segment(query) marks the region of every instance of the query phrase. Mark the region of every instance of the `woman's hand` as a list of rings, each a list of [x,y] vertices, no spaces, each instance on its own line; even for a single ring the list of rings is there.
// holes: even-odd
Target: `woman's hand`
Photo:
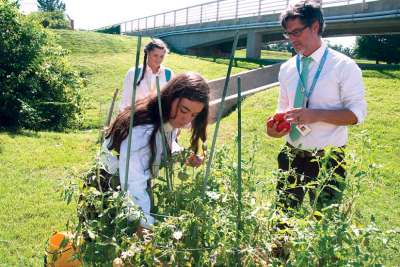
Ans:
[[[136,234],[139,238],[143,239],[142,238],[145,236],[150,233],[151,233],[151,230],[142,226],[139,226],[136,232]]]
[[[189,157],[186,159],[185,164],[192,167],[198,167],[203,164],[204,160],[204,156],[199,156],[193,153],[191,153]]]

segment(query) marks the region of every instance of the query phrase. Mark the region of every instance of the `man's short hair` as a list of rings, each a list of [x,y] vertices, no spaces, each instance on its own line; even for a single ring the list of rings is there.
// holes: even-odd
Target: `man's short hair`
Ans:
[[[323,35],[322,34],[325,28],[325,24],[323,16],[323,12],[320,4],[314,1],[310,0],[302,0],[297,2],[293,5],[291,5],[281,14],[280,18],[281,22],[281,26],[285,29],[287,28],[287,24],[288,20],[296,19],[297,18],[306,26],[311,26],[316,20],[319,25],[319,35]]]

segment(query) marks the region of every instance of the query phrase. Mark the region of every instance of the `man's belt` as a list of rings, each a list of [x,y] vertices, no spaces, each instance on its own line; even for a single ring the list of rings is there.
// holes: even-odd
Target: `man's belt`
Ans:
[[[304,158],[319,157],[323,157],[325,153],[324,150],[306,150],[300,149],[295,147],[289,143],[285,143],[288,148],[291,154],[298,156],[296,157]]]
[[[287,142],[286,145],[289,150],[290,153],[297,156],[298,157],[303,158],[322,157],[325,155],[325,151],[323,149],[321,150],[313,149],[315,150],[305,150],[294,147],[294,146]],[[344,150],[345,146],[342,146],[337,148],[339,153],[340,152],[343,153],[343,148]]]

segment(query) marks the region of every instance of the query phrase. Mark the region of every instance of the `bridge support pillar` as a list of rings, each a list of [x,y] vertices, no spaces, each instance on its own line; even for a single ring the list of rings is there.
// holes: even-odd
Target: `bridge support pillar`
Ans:
[[[261,33],[253,32],[249,32],[247,35],[246,57],[246,58],[253,59],[259,59],[261,56],[261,49],[262,39],[262,35]]]

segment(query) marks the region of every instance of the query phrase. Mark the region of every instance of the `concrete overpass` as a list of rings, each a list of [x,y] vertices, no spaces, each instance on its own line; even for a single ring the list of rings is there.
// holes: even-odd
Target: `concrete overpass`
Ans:
[[[206,55],[217,55],[221,53],[229,52],[233,38],[234,31],[239,30],[240,34],[239,46],[246,46],[246,58],[260,58],[261,44],[274,41],[283,40],[282,30],[279,24],[279,15],[289,5],[289,0],[219,0],[203,4],[136,19],[120,23],[121,33],[129,35],[139,35],[158,37],[164,40],[176,51],[187,54]],[[400,0],[321,0],[327,25],[324,37],[390,33],[400,33]]]
[[[128,21],[102,28],[116,28],[121,29],[121,34],[150,36],[162,38],[176,51],[187,54],[224,54],[230,51],[235,30],[240,32],[240,38],[239,45],[246,46],[248,58],[260,58],[261,43],[283,40],[282,30],[279,24],[279,15],[289,5],[289,0],[220,0]],[[325,37],[353,35],[400,33],[400,0],[320,0],[323,6],[326,23]],[[236,104],[236,80],[239,75],[242,79],[242,89],[245,97],[278,85],[277,80],[280,63],[270,66],[245,72],[231,76],[228,91],[228,96],[224,104],[224,113],[229,112]],[[217,106],[220,101],[225,78],[208,81],[211,88],[211,121],[215,120]]]

